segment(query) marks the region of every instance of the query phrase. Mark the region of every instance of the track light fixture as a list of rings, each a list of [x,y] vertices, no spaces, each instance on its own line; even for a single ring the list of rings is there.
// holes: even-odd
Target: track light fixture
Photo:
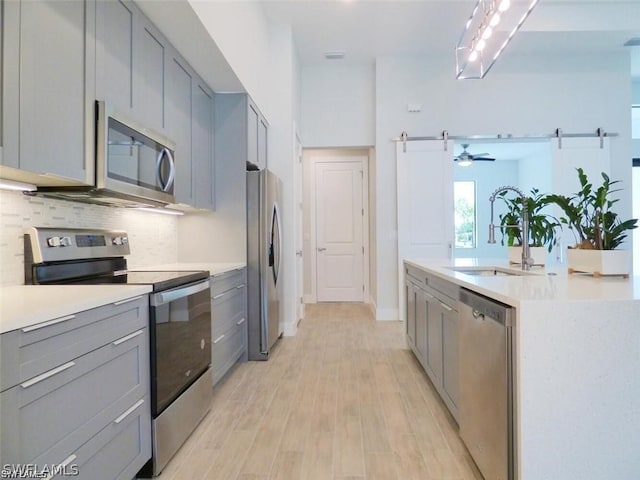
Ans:
[[[456,79],[481,79],[485,76],[529,15],[539,0],[478,0],[466,24],[456,47]]]

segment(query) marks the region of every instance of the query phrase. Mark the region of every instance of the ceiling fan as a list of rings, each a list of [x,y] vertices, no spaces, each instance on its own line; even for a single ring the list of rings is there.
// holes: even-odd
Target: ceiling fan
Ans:
[[[468,152],[467,149],[469,146],[469,144],[462,144],[463,150],[458,156],[454,157],[454,161],[455,161],[461,166],[469,166],[475,161],[495,161],[495,158],[488,157],[489,153],[483,153],[473,154]]]

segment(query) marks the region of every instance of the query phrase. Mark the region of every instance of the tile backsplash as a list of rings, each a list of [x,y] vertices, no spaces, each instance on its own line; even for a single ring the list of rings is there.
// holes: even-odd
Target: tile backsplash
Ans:
[[[18,192],[0,190],[0,286],[19,285],[24,284],[24,257],[23,228],[30,227],[99,228],[124,230],[129,234],[131,253],[127,258],[129,267],[133,267],[177,262],[178,219],[173,216],[57,200],[38,197],[30,197]]]

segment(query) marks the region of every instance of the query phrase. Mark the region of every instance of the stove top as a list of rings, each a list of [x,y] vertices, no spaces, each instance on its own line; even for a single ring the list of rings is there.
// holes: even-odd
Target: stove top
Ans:
[[[209,272],[205,271],[118,271],[97,276],[80,278],[72,280],[65,281],[65,283],[82,284],[109,284],[152,285],[154,292],[170,289],[191,283],[207,279],[209,276]]]

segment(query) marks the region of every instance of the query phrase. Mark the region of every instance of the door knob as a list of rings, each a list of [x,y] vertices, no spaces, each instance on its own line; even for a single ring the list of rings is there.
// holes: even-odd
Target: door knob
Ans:
[[[296,252],[296,256],[298,257],[302,257],[303,255],[303,251],[301,250],[297,250]]]
[[[323,252],[326,251],[326,248],[322,247],[321,247],[317,248],[318,253],[319,252]]]

